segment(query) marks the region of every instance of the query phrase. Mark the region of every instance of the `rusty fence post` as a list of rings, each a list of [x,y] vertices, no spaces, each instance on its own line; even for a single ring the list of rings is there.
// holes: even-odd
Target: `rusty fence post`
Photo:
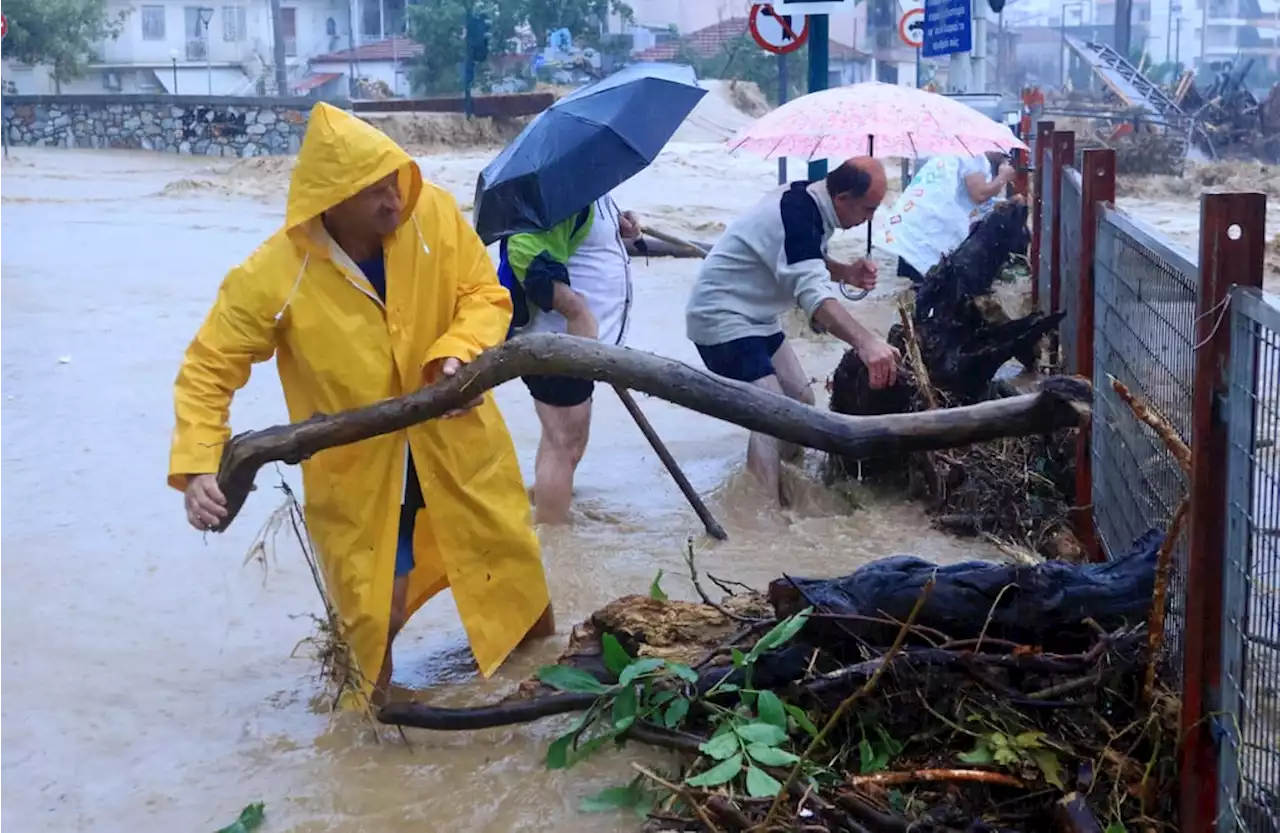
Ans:
[[[1076,351],[1076,373],[1093,381],[1095,309],[1094,278],[1097,228],[1100,215],[1099,203],[1114,204],[1115,196],[1116,153],[1109,149],[1084,150],[1081,174],[1082,179],[1080,241],[1078,279]],[[1074,530],[1079,542],[1094,561],[1101,561],[1103,557],[1097,534],[1092,503],[1091,430],[1087,426],[1079,431],[1077,439]]]
[[[1033,309],[1039,309],[1039,281],[1040,253],[1043,239],[1042,218],[1042,208],[1044,173],[1044,157],[1046,149],[1050,147],[1054,126],[1053,121],[1041,121],[1037,123],[1032,150],[1034,157],[1031,162],[1033,195],[1032,204],[1032,239],[1030,257],[1031,285],[1031,301]]]
[[[1074,133],[1070,131],[1055,131],[1052,135],[1052,183],[1051,187],[1054,204],[1052,213],[1053,217],[1053,225],[1048,231],[1051,236],[1050,293],[1050,311],[1058,311],[1062,309],[1062,300],[1060,296],[1061,270],[1061,201],[1063,170],[1074,161]]]
[[[1183,742],[1180,761],[1180,829],[1190,831],[1214,829],[1218,783],[1217,735],[1212,724],[1220,705],[1222,662],[1222,621],[1228,441],[1225,409],[1227,389],[1226,375],[1230,348],[1230,290],[1233,285],[1261,287],[1264,267],[1266,195],[1259,193],[1214,193],[1201,196],[1199,265],[1200,297],[1197,313],[1191,437],[1192,465],[1189,504],[1181,723]]]

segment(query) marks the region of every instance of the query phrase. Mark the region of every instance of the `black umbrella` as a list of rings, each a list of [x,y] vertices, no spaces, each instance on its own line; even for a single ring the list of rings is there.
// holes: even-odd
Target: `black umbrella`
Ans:
[[[540,114],[479,175],[475,203],[475,228],[486,245],[511,234],[548,229],[573,215],[650,164],[707,90],[698,87],[692,66],[663,63],[639,63],[576,90]]]

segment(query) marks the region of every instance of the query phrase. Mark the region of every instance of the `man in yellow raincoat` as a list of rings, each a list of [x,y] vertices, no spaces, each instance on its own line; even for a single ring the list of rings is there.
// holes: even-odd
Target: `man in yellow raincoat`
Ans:
[[[447,192],[425,181],[410,155],[375,128],[323,102],[313,109],[289,188],[285,226],[225,277],[213,307],[187,350],[175,383],[176,425],[172,442],[168,484],[184,492],[188,520],[199,529],[213,528],[226,512],[216,479],[233,394],[247,382],[251,365],[275,355],[291,421],[351,409],[412,392],[504,341],[512,314],[511,302],[481,241]],[[390,683],[390,644],[406,619],[438,592],[450,586],[480,672],[489,677],[523,639],[555,632],[529,501],[510,435],[490,393],[458,412],[390,434],[323,451],[302,463],[306,518],[324,577],[354,656],[359,693],[380,703]]]

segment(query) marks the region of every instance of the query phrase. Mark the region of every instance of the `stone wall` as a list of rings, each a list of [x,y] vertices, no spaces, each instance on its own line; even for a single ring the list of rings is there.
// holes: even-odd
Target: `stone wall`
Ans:
[[[4,141],[13,146],[146,149],[176,153],[221,156],[283,155],[297,153],[314,100],[303,98],[271,98],[129,95],[59,95],[50,96],[5,96],[3,102]]]

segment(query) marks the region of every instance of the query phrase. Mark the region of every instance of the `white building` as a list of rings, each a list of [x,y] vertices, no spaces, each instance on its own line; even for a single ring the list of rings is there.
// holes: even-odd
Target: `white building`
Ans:
[[[250,96],[275,93],[272,20],[269,0],[232,0],[232,4],[203,4],[189,0],[108,0],[110,13],[126,12],[124,27],[119,37],[102,42],[85,76],[57,85],[46,68],[3,62],[4,85],[20,94],[73,94],[116,93]],[[305,80],[310,59],[369,42],[384,40],[389,33],[403,31],[405,0],[281,0],[281,19],[290,87]],[[360,21],[359,33],[352,33],[351,19]]]

